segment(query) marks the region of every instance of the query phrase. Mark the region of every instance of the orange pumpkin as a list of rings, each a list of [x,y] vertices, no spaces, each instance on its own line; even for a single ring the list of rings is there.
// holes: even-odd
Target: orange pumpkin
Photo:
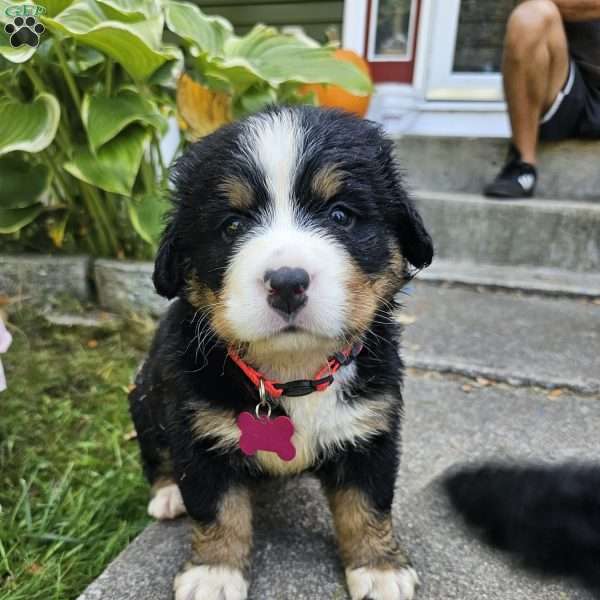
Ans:
[[[359,96],[352,94],[339,86],[326,84],[307,84],[300,88],[301,93],[306,94],[313,91],[317,97],[319,105],[322,106],[342,109],[362,117],[366,116],[370,101],[370,95],[363,96]],[[370,73],[368,63],[360,56],[351,50],[343,49],[337,49],[334,53],[334,58],[344,61],[352,63],[365,73],[370,77]]]

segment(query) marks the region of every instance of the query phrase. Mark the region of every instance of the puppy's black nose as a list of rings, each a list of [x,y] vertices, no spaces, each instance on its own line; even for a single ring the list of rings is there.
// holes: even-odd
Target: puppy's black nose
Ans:
[[[265,273],[264,279],[268,286],[270,292],[268,299],[269,305],[286,317],[290,316],[296,312],[305,305],[307,300],[306,289],[308,288],[310,279],[308,274],[304,269],[298,268],[282,267],[276,270],[270,270]]]

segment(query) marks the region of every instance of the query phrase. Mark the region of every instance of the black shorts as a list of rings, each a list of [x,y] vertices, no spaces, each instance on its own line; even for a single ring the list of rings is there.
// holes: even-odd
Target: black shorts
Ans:
[[[577,64],[571,60],[569,74],[565,84],[550,108],[542,118],[540,125],[539,136],[541,140],[555,141],[570,138],[591,138],[600,139],[600,90],[588,85]]]

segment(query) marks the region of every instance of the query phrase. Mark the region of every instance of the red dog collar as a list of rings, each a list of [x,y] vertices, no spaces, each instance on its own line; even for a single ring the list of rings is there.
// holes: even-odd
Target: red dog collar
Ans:
[[[358,343],[343,351],[338,352],[328,359],[327,365],[318,371],[313,380],[298,380],[282,383],[267,379],[264,375],[246,363],[232,348],[228,348],[228,355],[236,364],[254,385],[258,388],[261,380],[268,395],[272,398],[279,398],[283,396],[295,397],[307,395],[317,391],[324,391],[335,381],[333,376],[341,367],[352,363],[364,348],[362,344]]]

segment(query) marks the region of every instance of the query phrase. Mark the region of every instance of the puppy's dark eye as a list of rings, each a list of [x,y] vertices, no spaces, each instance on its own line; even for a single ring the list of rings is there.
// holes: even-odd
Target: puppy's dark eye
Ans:
[[[224,222],[221,228],[222,235],[225,241],[231,242],[244,233],[247,229],[247,225],[243,218],[239,217],[231,217]]]
[[[351,227],[354,223],[355,219],[355,215],[347,209],[343,207],[339,206],[334,206],[331,210],[329,214],[329,218],[337,225],[341,227],[347,228]]]

